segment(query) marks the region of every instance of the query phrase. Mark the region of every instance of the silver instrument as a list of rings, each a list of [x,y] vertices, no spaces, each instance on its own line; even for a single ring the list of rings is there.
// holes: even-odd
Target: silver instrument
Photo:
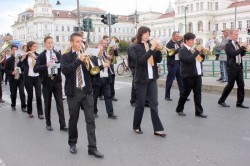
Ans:
[[[108,67],[109,71],[110,71],[111,75],[114,75],[114,73],[110,67]],[[103,61],[106,63],[107,60],[105,56],[103,54],[102,58],[103,56]]]

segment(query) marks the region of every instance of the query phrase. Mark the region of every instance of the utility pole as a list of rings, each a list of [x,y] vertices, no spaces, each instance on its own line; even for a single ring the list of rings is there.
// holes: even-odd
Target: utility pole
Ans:
[[[108,13],[108,18],[109,32],[109,43],[111,43],[111,15],[112,14]]]
[[[237,0],[235,0],[235,24],[234,28],[236,29],[236,22],[237,10]]]
[[[81,31],[80,18],[80,7],[79,0],[77,0],[77,17],[78,27],[79,33]]]

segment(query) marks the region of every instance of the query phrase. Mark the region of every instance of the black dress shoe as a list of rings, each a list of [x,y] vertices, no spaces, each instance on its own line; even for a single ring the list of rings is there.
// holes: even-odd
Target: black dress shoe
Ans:
[[[108,114],[108,118],[113,119],[117,119],[118,116],[113,114],[109,115]]]
[[[105,97],[101,96],[100,95],[99,100],[104,100],[104,98]]]
[[[131,103],[132,108],[133,107],[136,107],[136,103]]]
[[[44,116],[42,115],[38,115],[39,120],[40,119],[44,119]]]
[[[91,155],[95,156],[97,158],[102,158],[105,156],[98,151],[96,150],[88,150],[88,154]]]
[[[138,134],[143,134],[143,131],[140,129],[134,129],[134,132]]]
[[[11,107],[12,109],[12,111],[16,111],[16,107]]]
[[[114,97],[112,97],[113,102],[114,101],[118,101],[118,99]]]
[[[52,131],[53,130],[52,126],[46,126],[46,128],[48,131]]]
[[[145,106],[146,107],[150,107],[150,104],[149,103],[145,103],[144,107]]]
[[[190,99],[188,97],[186,101],[190,101]]]
[[[160,133],[154,132],[154,135],[162,137],[166,137],[167,135],[164,133]]]
[[[205,118],[207,118],[207,115],[201,114],[195,114],[196,117]]]
[[[60,130],[66,132],[68,131],[68,129],[65,125],[64,127],[60,127]]]
[[[176,113],[180,116],[186,116],[186,114],[182,112],[178,112]]]
[[[230,107],[230,105],[228,105],[224,102],[219,102],[217,103],[223,107]]]
[[[165,100],[169,101],[173,101],[172,100],[171,98],[165,98]]]
[[[21,112],[27,112],[27,109],[25,108],[20,109],[23,111]]]
[[[99,118],[98,114],[94,114],[95,119],[96,118]]]
[[[0,99],[0,103],[4,103],[6,102],[2,99]]]
[[[71,145],[70,147],[70,151],[72,154],[76,154],[77,152],[76,146],[75,145]]]
[[[242,104],[237,104],[236,107],[244,108],[249,109],[249,106],[246,106]]]
[[[28,114],[29,118],[34,118],[33,114]]]

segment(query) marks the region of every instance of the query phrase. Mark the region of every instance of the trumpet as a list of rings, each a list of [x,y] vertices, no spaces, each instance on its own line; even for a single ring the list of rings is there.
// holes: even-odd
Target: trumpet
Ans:
[[[84,63],[86,67],[87,70],[91,72],[90,73],[91,75],[95,75],[99,73],[100,72],[100,68],[99,67],[94,65],[90,58],[92,56],[87,56],[85,62]],[[82,54],[83,52],[82,48],[81,50],[80,50]]]
[[[110,59],[111,63],[112,64],[116,64],[117,62],[116,56],[114,54],[114,49],[111,47],[116,46],[118,49],[119,43],[120,42],[118,38],[114,36],[113,38],[112,36],[112,40],[107,49],[107,53],[111,56],[111,61]]]
[[[171,48],[168,48],[158,41],[156,40],[158,45],[162,48],[158,51],[164,52],[162,53],[166,53],[170,56],[173,56],[175,52],[175,49],[173,48],[169,49]],[[155,41],[155,39],[151,39],[150,42]]]
[[[111,75],[114,75],[114,73],[110,67],[108,67],[109,71],[110,71]],[[106,60],[105,56],[103,56],[104,62],[107,63],[107,58]]]
[[[206,48],[202,46],[201,45],[202,49],[200,52],[203,54],[207,55],[211,55],[213,53],[211,51]],[[196,48],[198,45],[195,47]]]

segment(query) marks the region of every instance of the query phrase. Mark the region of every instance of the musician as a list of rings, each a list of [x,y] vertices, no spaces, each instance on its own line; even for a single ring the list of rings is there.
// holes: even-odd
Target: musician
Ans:
[[[136,63],[134,79],[136,88],[136,97],[137,95],[136,101],[137,105],[136,105],[134,114],[133,127],[134,131],[138,134],[142,134],[143,132],[141,129],[141,123],[144,111],[144,106],[147,93],[148,93],[149,97],[151,116],[153,124],[154,132],[155,135],[163,137],[166,137],[161,121],[158,114],[158,95],[157,84],[156,80],[159,78],[157,66],[157,63],[160,63],[162,59],[162,55],[160,51],[156,51],[156,49],[160,49],[160,47],[156,41],[153,41],[150,45],[149,41],[150,34],[150,29],[142,25],[137,32],[136,39],[136,43],[134,47]]]
[[[39,73],[35,73],[33,70],[35,63],[36,60],[39,54],[36,52],[37,46],[37,44],[33,41],[29,41],[27,44],[27,52],[23,53],[21,58],[21,62],[20,62],[23,67],[24,71],[23,73],[24,79],[24,83],[27,93],[28,97],[27,98],[27,111],[29,118],[33,118],[35,116],[32,114],[33,96],[33,86],[35,89],[36,101],[38,117],[40,119],[44,119],[43,112],[41,94],[41,83],[39,75]]]
[[[229,30],[230,36],[230,40],[226,43],[225,47],[225,51],[227,56],[227,65],[228,79],[228,83],[225,87],[223,91],[222,95],[217,103],[224,107],[230,107],[225,102],[226,99],[230,93],[234,86],[236,80],[237,86],[237,98],[236,107],[244,108],[248,109],[250,107],[243,104],[245,95],[244,86],[245,86],[243,76],[243,71],[242,56],[245,56],[246,53],[247,43],[243,43],[241,47],[237,42],[238,36],[238,30],[234,29]]]
[[[0,103],[5,103],[5,102],[2,98],[2,70],[0,70]],[[1,65],[1,64],[0,63],[0,65]]]
[[[223,57],[224,54],[225,56],[225,46],[226,44],[229,40],[230,39],[229,30],[230,29],[226,28],[222,30],[223,34],[223,37],[221,42],[220,43],[216,37],[213,38],[216,45],[215,47],[217,48],[216,51],[218,51],[220,54],[216,57],[218,57],[218,60],[220,60],[220,64],[221,76],[217,81],[226,82],[228,81],[227,64],[226,66],[227,62],[223,59],[219,57]]]
[[[170,49],[174,49],[175,50],[173,55],[170,56],[168,53],[167,58],[167,62],[168,74],[166,79],[165,94],[165,100],[169,101],[173,101],[172,100],[170,97],[170,92],[174,79],[176,78],[180,94],[182,93],[183,89],[183,85],[180,74],[180,65],[179,54],[179,50],[181,47],[180,43],[178,42],[180,37],[179,34],[179,32],[175,31],[172,34],[172,39],[167,43],[166,47]]]
[[[180,65],[180,69],[181,77],[183,84],[183,91],[180,96],[176,110],[177,114],[181,116],[185,116],[187,114],[183,113],[185,103],[192,89],[194,94],[195,110],[195,116],[203,118],[208,118],[206,117],[208,116],[203,114],[203,109],[201,103],[201,94],[202,78],[201,62],[200,58],[202,58],[204,61],[205,55],[201,53],[202,49],[203,49],[201,45],[197,46],[195,51],[191,50],[194,44],[194,39],[197,37],[192,33],[189,32],[184,35],[184,45],[179,51]]]
[[[21,72],[21,67],[19,62],[19,58],[16,53],[18,49],[19,48],[15,45],[12,45],[11,48],[11,57],[7,59],[6,64],[5,70],[7,75],[8,75],[9,84],[10,88],[11,104],[12,111],[16,111],[16,103],[17,93],[17,89],[19,89],[19,94],[21,102],[21,110],[24,112],[26,112],[26,106],[24,88],[23,74]]]
[[[104,50],[104,54],[105,58],[109,60],[111,63],[112,57],[113,56],[118,56],[118,48],[116,46],[112,46],[111,50],[112,49],[113,49],[114,55],[109,55],[109,53],[107,53],[108,43],[108,42],[107,38],[106,38],[102,40],[101,45],[103,46]],[[110,68],[112,71],[111,78],[111,82],[110,86],[111,90],[111,96],[113,101],[118,101],[118,100],[115,96],[115,90],[114,86],[115,82],[115,77],[114,64],[110,64]]]
[[[70,147],[70,152],[76,155],[77,151],[76,146],[78,136],[77,123],[79,118],[79,114],[80,108],[82,105],[85,115],[85,119],[87,127],[88,143],[88,154],[93,155],[98,158],[103,158],[104,156],[97,149],[96,144],[95,125],[94,108],[94,104],[92,92],[92,88],[89,70],[88,72],[84,63],[86,63],[86,56],[80,53],[82,46],[82,35],[78,33],[73,33],[70,37],[70,42],[72,49],[68,52],[62,56],[61,63],[61,67],[62,71],[66,78],[65,83],[65,93],[66,93],[69,112],[70,117],[69,122],[69,129],[68,133],[69,133],[68,143]]]
[[[53,129],[51,122],[51,109],[52,95],[53,93],[56,103],[57,111],[59,119],[60,126],[60,130],[65,132],[69,129],[66,126],[64,112],[62,93],[62,82],[60,66],[59,68],[55,67],[52,72],[51,65],[60,64],[61,55],[57,51],[53,50],[53,38],[50,36],[46,36],[44,39],[44,44],[45,48],[43,52],[41,53],[37,59],[34,69],[35,72],[39,72],[40,74],[41,80],[43,87],[42,89],[44,101],[45,114],[46,124],[46,128],[48,131],[52,131]]]
[[[8,75],[5,71],[7,59],[9,59],[11,56],[11,50],[8,48],[5,52],[5,56],[1,62],[1,66],[3,70],[1,71],[3,71],[2,74],[2,80],[4,80],[5,84],[6,85],[7,85],[8,79]],[[5,74],[5,80],[4,77],[4,72]]]
[[[117,117],[114,113],[111,95],[111,91],[110,87],[111,79],[110,63],[108,60],[107,61],[103,55],[104,49],[103,51],[103,46],[99,45],[98,47],[100,50],[98,57],[93,56],[91,59],[93,63],[94,66],[98,66],[100,69],[100,73],[97,74],[92,76],[92,81],[94,96],[94,109],[95,117],[98,118],[98,115],[97,100],[100,93],[103,94],[105,102],[106,109],[108,116],[108,118],[114,119],[118,118]]]

